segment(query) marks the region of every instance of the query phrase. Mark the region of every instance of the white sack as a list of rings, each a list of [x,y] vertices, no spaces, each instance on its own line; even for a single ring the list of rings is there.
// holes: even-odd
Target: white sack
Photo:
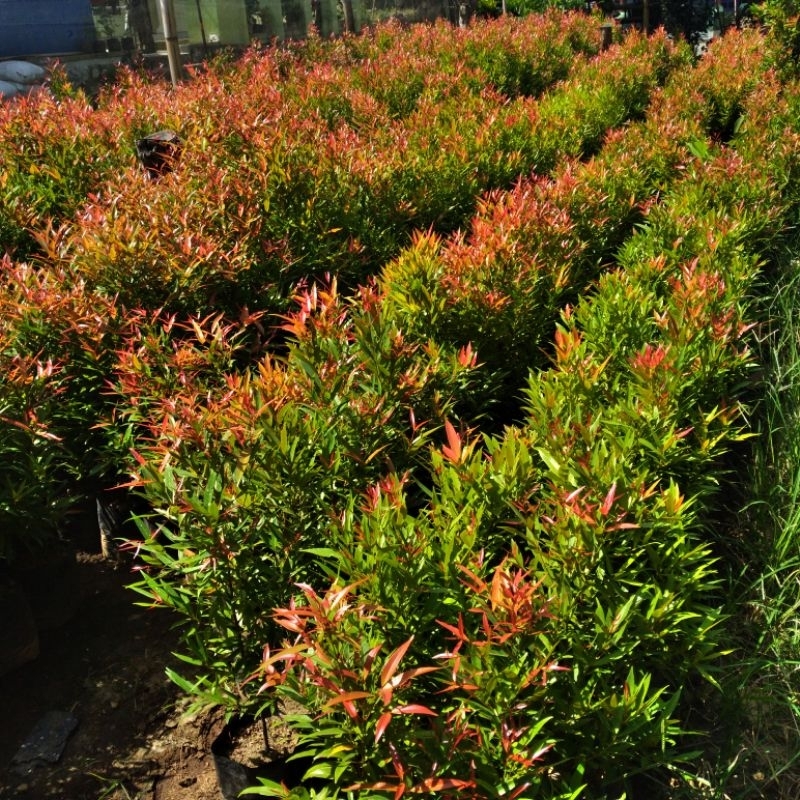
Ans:
[[[40,83],[44,81],[46,77],[46,70],[38,65],[28,62],[17,60],[10,60],[8,61],[0,61],[0,81],[29,85]]]
[[[0,79],[0,98],[8,99],[17,96],[20,92],[19,85],[6,81]]]

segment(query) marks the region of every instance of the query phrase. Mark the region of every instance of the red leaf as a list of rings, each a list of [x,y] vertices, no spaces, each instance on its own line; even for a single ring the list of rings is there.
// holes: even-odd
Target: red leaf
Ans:
[[[425,667],[416,667],[405,671],[396,675],[389,681],[389,685],[393,688],[401,687],[405,685],[416,677],[420,675],[440,670],[440,667],[430,666]]]
[[[441,620],[436,619],[437,623],[452,633],[453,633],[457,641],[457,644],[453,651],[457,653],[463,643],[468,643],[469,639],[464,629],[463,618],[462,614],[459,611],[458,623],[458,627],[453,626]]]
[[[413,641],[414,637],[413,634],[408,640],[393,651],[387,659],[381,672],[380,679],[381,684],[384,686],[395,673],[399,664]]]
[[[459,349],[457,358],[460,365],[464,367],[474,367],[477,362],[477,354],[473,351],[471,342]]]
[[[382,737],[392,718],[392,714],[389,712],[384,712],[379,719],[376,725],[374,742],[377,744],[381,737]]]
[[[386,685],[379,690],[378,694],[379,698],[384,706],[388,705],[391,701],[393,696],[393,687],[390,685]]]
[[[458,628],[450,624],[440,620],[437,620],[437,623],[453,634],[457,639],[462,640],[466,640],[466,638],[462,627],[461,626]]]
[[[616,495],[616,482],[614,482],[608,492],[600,509],[603,516],[607,516],[610,510],[613,505]]]
[[[405,790],[404,784],[396,784],[385,781],[378,781],[371,784],[365,784],[361,783],[352,785],[345,788],[345,792],[351,792],[367,790],[375,790],[379,791],[384,790],[395,790],[395,797],[398,798],[402,795]]]
[[[438,716],[438,713],[425,706],[417,704],[410,704],[404,706],[398,707],[392,710],[391,714],[420,714],[432,716]]]
[[[445,420],[445,431],[447,435],[448,445],[443,446],[442,451],[443,455],[449,460],[454,463],[460,463],[462,453],[461,444],[461,438],[449,420]]]
[[[340,703],[346,704],[348,703],[352,704],[352,701],[370,697],[370,693],[363,691],[352,691],[338,694],[324,704],[324,707],[330,707]]]
[[[508,578],[503,569],[504,564],[500,564],[496,569],[492,580],[490,594],[490,600],[492,607],[496,609],[503,606],[503,600],[508,588]]]
[[[382,643],[372,648],[368,653],[365,662],[365,671],[368,673],[371,669],[377,655],[382,647]]]
[[[424,780],[409,790],[413,793],[424,793],[440,791],[447,789],[465,789],[475,786],[474,781],[468,781],[452,778],[438,778],[432,777]]]
[[[637,523],[619,523],[608,527],[607,530],[610,532],[620,530],[634,530],[640,527]]]
[[[358,711],[355,705],[352,701],[347,700],[343,702],[343,706],[345,709],[349,717],[354,720],[358,718]]]
[[[565,502],[568,504],[572,504],[583,491],[584,491],[585,487],[579,487],[565,497]]]

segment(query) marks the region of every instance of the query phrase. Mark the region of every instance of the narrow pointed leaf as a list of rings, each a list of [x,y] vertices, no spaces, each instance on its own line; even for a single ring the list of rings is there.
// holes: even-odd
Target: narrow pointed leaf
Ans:
[[[395,673],[399,664],[413,641],[414,637],[413,634],[408,640],[393,651],[387,659],[381,672],[380,681],[384,686]]]
[[[392,714],[400,715],[411,714],[419,714],[433,716],[438,716],[438,713],[425,706],[418,704],[411,704],[399,707],[392,710]]]
[[[363,691],[352,691],[339,694],[334,697],[325,703],[323,707],[330,707],[342,703],[351,703],[355,700],[362,699],[370,697],[370,693]]]
[[[392,712],[386,712],[381,715],[376,726],[374,743],[378,743],[392,719]]]
[[[445,430],[447,437],[448,445],[443,446],[442,451],[443,455],[449,460],[454,463],[460,463],[462,451],[461,446],[461,438],[449,420],[445,420]]]

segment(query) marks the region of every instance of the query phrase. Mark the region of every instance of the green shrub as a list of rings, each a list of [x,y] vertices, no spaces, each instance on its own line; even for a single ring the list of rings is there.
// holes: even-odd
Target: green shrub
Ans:
[[[120,473],[122,453],[110,447],[104,433],[96,427],[110,417],[110,400],[105,394],[106,381],[110,379],[119,321],[114,303],[89,291],[82,280],[69,271],[16,263],[7,257],[0,262],[0,406],[2,417],[3,454],[0,458],[0,470],[3,474],[0,501],[5,519],[3,550],[31,547],[35,538],[52,539],[66,522],[66,515],[83,497]]]
[[[71,97],[57,97],[46,91],[20,102],[3,104],[0,108],[0,162],[3,166],[0,185],[0,250],[21,259],[38,250],[36,236],[51,222],[57,226],[71,220],[92,193],[98,192],[105,181],[132,161],[133,149],[120,148],[122,131],[117,130],[95,111],[82,94]]]
[[[288,601],[293,582],[319,580],[313,553],[331,519],[391,465],[401,471],[412,470],[430,428],[438,424],[468,382],[472,363],[460,354],[404,342],[403,333],[383,318],[375,293],[366,290],[352,308],[338,297],[334,288],[308,290],[298,296],[299,309],[285,321],[292,335],[285,366],[267,356],[255,370],[236,370],[237,338],[218,318],[192,322],[177,339],[170,320],[131,344],[120,364],[118,389],[127,402],[121,413],[135,448],[135,470],[144,496],[164,521],[155,537],[148,535],[137,545],[147,565],[136,588],[146,596],[178,610],[185,621],[185,640],[192,662],[203,669],[197,689],[231,705],[252,703],[240,693],[244,679],[255,667],[262,642],[272,630],[268,609]],[[174,581],[179,576],[192,576],[188,582]]]

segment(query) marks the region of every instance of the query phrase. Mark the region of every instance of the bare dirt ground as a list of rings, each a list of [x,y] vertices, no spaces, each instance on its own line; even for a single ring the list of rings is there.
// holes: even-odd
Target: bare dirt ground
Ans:
[[[79,604],[76,613],[63,625],[40,633],[40,657],[0,678],[0,800],[221,800],[210,745],[224,725],[220,714],[213,711],[191,718],[182,713],[180,692],[166,677],[164,668],[178,664],[172,653],[178,642],[169,611],[136,607],[136,595],[125,586],[133,580],[127,566],[114,567],[96,554],[78,553]],[[42,716],[51,711],[71,712],[78,720],[59,761],[22,771],[11,761]]]

